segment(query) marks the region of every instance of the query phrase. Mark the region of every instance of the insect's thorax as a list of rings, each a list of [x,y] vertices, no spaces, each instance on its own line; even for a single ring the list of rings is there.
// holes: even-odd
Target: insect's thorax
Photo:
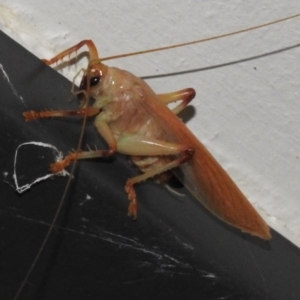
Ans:
[[[101,107],[102,111],[99,116],[104,117],[110,128],[117,139],[119,135],[135,134],[145,136],[151,135],[160,138],[161,136],[159,127],[155,121],[155,116],[149,112],[149,108],[154,101],[159,101],[153,90],[141,79],[126,71],[111,67],[110,67],[102,83],[101,90],[101,94],[96,99],[95,106]]]
[[[101,107],[102,110],[98,117],[106,120],[117,141],[125,136],[139,136],[145,138],[153,138],[164,141],[166,137],[153,112],[152,106],[160,101],[154,91],[148,86],[146,82],[130,73],[126,71],[115,68],[108,68],[107,75],[103,79],[101,93],[96,99],[95,106]],[[146,172],[152,169],[163,165],[168,161],[170,161],[171,157],[153,156],[131,156],[130,159],[142,172]]]

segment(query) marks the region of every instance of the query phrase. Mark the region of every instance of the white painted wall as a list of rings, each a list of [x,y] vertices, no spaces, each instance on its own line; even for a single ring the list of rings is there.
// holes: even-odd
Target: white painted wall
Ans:
[[[113,61],[108,63],[128,70],[139,76],[157,75],[194,69],[202,69],[197,72],[153,79],[147,81],[158,92],[166,92],[187,87],[194,87],[198,95],[192,104],[196,110],[196,116],[187,124],[230,174],[250,200],[263,215],[271,226],[300,246],[300,103],[299,96],[300,88],[299,47],[261,58],[207,70],[203,69],[261,55],[299,44],[300,18],[252,32],[188,47]],[[283,1],[279,0],[245,1],[232,0],[188,1],[157,0],[147,1],[136,0],[118,1],[109,0],[87,1],[56,0],[48,1],[28,0],[23,2],[14,0],[0,0],[0,28],[19,43],[41,58],[49,58],[83,39],[93,39],[97,46],[101,55],[105,56],[183,42],[229,32],[274,20],[300,12],[300,0]],[[63,74],[71,78],[76,68],[71,68]]]

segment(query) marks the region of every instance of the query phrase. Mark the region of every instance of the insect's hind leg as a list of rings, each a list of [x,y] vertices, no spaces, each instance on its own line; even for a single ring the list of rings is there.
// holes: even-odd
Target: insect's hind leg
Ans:
[[[157,95],[160,101],[167,105],[167,104],[178,101],[179,100],[183,100],[176,107],[171,110],[176,114],[177,114],[185,108],[191,100],[195,97],[196,93],[194,89],[192,88],[187,88],[185,89],[165,94],[159,94]]]
[[[191,159],[194,153],[194,151],[192,148],[188,148],[188,149],[182,152],[180,156],[176,159],[160,167],[154,169],[143,174],[128,179],[125,186],[125,191],[127,192],[129,201],[128,214],[128,216],[135,220],[137,217],[137,204],[136,193],[133,186],[134,185],[138,183],[146,180],[155,176],[163,173],[171,169],[175,168]]]
[[[126,181],[125,189],[128,195],[129,202],[128,215],[134,219],[137,217],[137,203],[136,194],[133,186],[138,183],[163,173],[180,165],[191,159],[194,153],[194,148],[185,145],[173,143],[169,143],[165,141],[159,140],[149,137],[133,136],[126,136],[119,138],[117,145],[117,151],[124,154],[135,157],[153,157],[168,156],[172,160],[164,164],[159,164],[152,168],[148,169],[145,173],[129,179]]]

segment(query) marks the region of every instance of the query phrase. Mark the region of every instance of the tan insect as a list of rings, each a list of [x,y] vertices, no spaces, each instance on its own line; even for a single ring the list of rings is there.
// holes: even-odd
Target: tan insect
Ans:
[[[133,163],[140,169],[143,174],[129,179],[125,186],[129,201],[128,215],[136,220],[137,215],[137,199],[133,185],[150,178],[164,176],[168,170],[174,171],[182,182],[197,199],[208,209],[222,220],[246,232],[264,239],[270,239],[269,228],[235,184],[224,170],[206,149],[176,115],[195,97],[195,89],[189,88],[167,94],[157,94],[141,79],[126,71],[104,65],[98,55],[97,49],[91,40],[85,40],[59,54],[49,61],[45,60],[48,65],[55,63],[86,45],[88,47],[90,60],[81,82],[78,96],[86,102],[91,95],[95,100],[93,106],[87,108],[84,102],[83,108],[73,111],[31,111],[23,113],[27,122],[39,118],[77,116],[96,116],[94,124],[100,134],[108,144],[108,150],[80,151],[72,152],[61,161],[52,164],[50,168],[53,173],[58,173],[76,160],[110,156],[117,152],[128,155]],[[168,109],[167,104],[178,101],[182,101],[172,110]],[[180,167],[180,173],[175,169]]]
[[[69,154],[61,161],[51,164],[50,168],[53,173],[59,172],[77,160],[111,156],[117,152],[127,155],[142,174],[127,180],[125,187],[129,199],[128,215],[134,219],[137,217],[138,209],[137,197],[133,185],[153,177],[159,181],[165,181],[171,170],[194,196],[211,212],[225,222],[247,233],[267,240],[271,238],[269,227],[256,211],[230,177],[202,144],[176,115],[185,108],[195,95],[194,89],[188,88],[178,91],[165,94],[156,94],[145,81],[126,71],[105,65],[99,57],[97,49],[91,40],[85,40],[62,52],[53,58],[44,62],[49,65],[56,63],[84,46],[88,46],[89,54],[89,63],[84,73],[79,89],[78,96],[82,103],[81,107],[77,110],[71,111],[33,111],[23,112],[26,122],[41,118],[79,116],[85,117],[95,117],[94,123],[99,134],[104,138],[108,145],[108,149],[84,151],[77,150]],[[283,21],[277,21],[217,37],[211,39],[223,37]],[[166,49],[201,42],[202,40],[164,48]],[[166,105],[180,101],[172,110]],[[95,98],[93,105],[89,107],[89,97]],[[150,52],[151,50],[138,53]]]

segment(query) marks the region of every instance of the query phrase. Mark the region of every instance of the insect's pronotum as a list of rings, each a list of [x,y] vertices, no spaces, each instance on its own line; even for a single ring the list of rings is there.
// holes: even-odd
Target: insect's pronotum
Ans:
[[[99,133],[106,141],[109,147],[103,150],[85,151],[78,150],[68,154],[62,161],[51,164],[52,172],[59,172],[76,160],[109,156],[118,152],[128,155],[136,166],[141,170],[142,174],[128,180],[125,186],[129,201],[128,214],[135,219],[137,215],[137,196],[134,189],[134,185],[146,179],[155,177],[159,179],[169,171],[173,171],[196,198],[207,208],[222,220],[246,232],[264,239],[271,239],[268,226],[221,167],[204,147],[181,122],[176,116],[195,97],[195,91],[190,88],[166,94],[156,95],[153,91],[144,81],[125,71],[103,65],[93,41],[85,40],[59,54],[50,60],[43,60],[49,65],[55,63],[84,46],[88,47],[90,56],[88,65],[81,82],[78,96],[84,103],[81,108],[75,111],[45,111],[41,112],[29,111],[24,113],[25,119],[29,121],[40,118],[77,116],[90,117],[95,117],[95,125]],[[180,101],[178,105],[172,110],[167,107],[168,103]],[[89,96],[96,100],[92,107],[87,105]],[[177,168],[181,169],[183,176],[177,172]]]

